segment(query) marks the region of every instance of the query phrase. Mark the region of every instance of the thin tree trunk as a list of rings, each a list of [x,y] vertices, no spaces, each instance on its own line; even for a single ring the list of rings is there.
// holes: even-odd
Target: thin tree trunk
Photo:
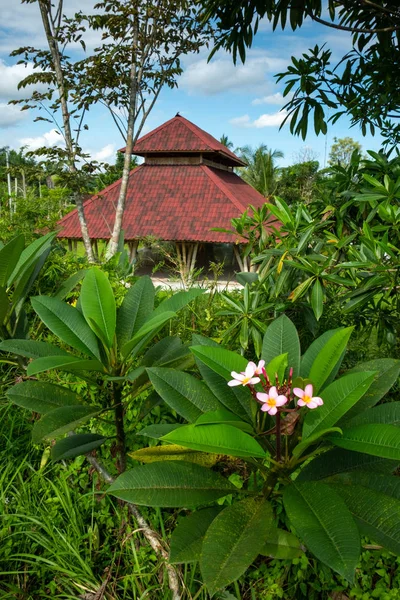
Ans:
[[[136,108],[137,90],[137,52],[139,28],[138,21],[138,15],[136,15],[132,55],[132,61],[130,73],[129,111],[128,118],[127,137],[125,151],[123,172],[117,206],[113,230],[106,254],[106,260],[109,260],[118,251],[118,247],[126,201],[129,179],[131,160],[133,146]]]
[[[77,171],[75,163],[73,138],[72,137],[70,121],[70,116],[67,103],[67,96],[64,83],[64,78],[62,70],[60,54],[57,42],[53,34],[50,19],[51,3],[47,0],[39,0],[39,5],[43,24],[53,63],[57,84],[63,121],[64,135],[65,142],[68,155],[68,166],[71,173],[75,173]],[[75,198],[82,236],[83,242],[89,262],[94,263],[95,261],[90,241],[84,210],[82,197],[80,193],[76,193]]]

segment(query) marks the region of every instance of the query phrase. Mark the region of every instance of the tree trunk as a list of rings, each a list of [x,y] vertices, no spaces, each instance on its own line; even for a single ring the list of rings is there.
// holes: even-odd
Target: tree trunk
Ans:
[[[63,122],[64,136],[68,157],[68,166],[71,173],[76,173],[74,144],[72,137],[70,121],[70,115],[68,109],[66,93],[59,49],[54,35],[53,34],[50,20],[51,4],[45,0],[39,0],[39,5],[43,24],[47,40],[51,54],[57,83]],[[83,202],[81,194],[77,192],[75,195],[75,199],[81,230],[84,245],[89,262],[94,263],[95,261],[91,245],[84,211]]]
[[[116,254],[118,247],[126,201],[129,179],[132,152],[133,146],[135,121],[137,90],[137,56],[138,34],[138,15],[135,22],[135,31],[133,45],[131,70],[130,71],[130,84],[129,107],[127,134],[123,171],[114,224],[112,235],[106,253],[106,261]]]

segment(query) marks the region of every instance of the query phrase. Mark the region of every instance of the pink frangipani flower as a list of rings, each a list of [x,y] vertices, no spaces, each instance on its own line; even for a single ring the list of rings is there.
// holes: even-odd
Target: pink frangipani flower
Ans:
[[[279,395],[276,386],[272,386],[267,393],[257,392],[256,396],[259,401],[263,403],[261,410],[267,412],[271,415],[275,415],[278,411],[278,407],[282,406],[288,402],[287,397],[283,395]]]
[[[243,386],[250,385],[254,385],[260,382],[260,378],[255,376],[257,367],[254,362],[249,362],[244,373],[238,373],[234,371],[231,372],[232,380],[228,382],[228,386],[232,387],[241,385]]]
[[[303,391],[301,388],[294,388],[293,391],[295,395],[299,398],[297,404],[300,406],[306,406],[310,409],[318,408],[316,407],[323,405],[323,400],[319,397],[313,397],[313,385],[308,383]]]
[[[255,375],[259,375],[264,374],[265,360],[260,360],[257,366],[254,362],[249,362],[248,365],[250,365],[254,366],[254,371]]]

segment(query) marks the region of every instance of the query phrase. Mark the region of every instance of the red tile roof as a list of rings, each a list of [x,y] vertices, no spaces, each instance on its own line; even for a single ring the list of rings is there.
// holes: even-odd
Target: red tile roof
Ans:
[[[133,153],[138,155],[145,156],[146,154],[193,153],[217,154],[227,164],[234,166],[244,166],[247,164],[239,158],[225,146],[212,136],[188,120],[181,116],[177,115],[157,128],[140,138],[134,146]]]
[[[215,227],[230,228],[230,220],[244,212],[250,203],[258,208],[266,202],[263,196],[232,172],[210,167],[203,164],[193,165],[157,165],[145,164],[131,171],[129,181],[123,227],[126,241],[151,236],[163,240],[215,242],[231,242],[235,241],[232,235],[210,230]],[[90,238],[109,239],[113,226],[121,180],[119,180],[85,202],[84,206]],[[82,238],[76,209],[59,221],[60,231],[58,236],[64,238]],[[271,220],[271,229],[274,223],[278,226],[277,221]]]

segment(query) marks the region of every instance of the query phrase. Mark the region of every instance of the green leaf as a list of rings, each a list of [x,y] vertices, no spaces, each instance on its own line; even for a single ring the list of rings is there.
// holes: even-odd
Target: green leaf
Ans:
[[[400,478],[395,475],[390,475],[373,472],[354,471],[347,473],[340,473],[329,479],[328,483],[340,484],[354,486],[352,485],[357,485],[380,492],[396,499],[400,501]]]
[[[53,297],[57,298],[60,300],[64,300],[69,293],[76,287],[78,283],[82,281],[85,276],[87,272],[87,269],[81,269],[63,281],[57,290]]]
[[[154,286],[149,276],[142,276],[136,282],[127,292],[121,305],[117,313],[117,322],[116,331],[118,343],[119,349],[133,337],[134,331],[139,330],[150,316],[153,311],[155,292]]]
[[[314,284],[312,288],[311,295],[311,305],[316,319],[318,322],[323,312],[323,299],[324,295],[322,286],[320,281],[317,279]]]
[[[202,575],[210,596],[239,578],[256,558],[263,548],[269,532],[273,525],[273,513],[270,505],[263,498],[247,498],[224,509],[211,523],[205,535],[203,543],[200,563]]]
[[[365,424],[343,430],[343,437],[331,436],[327,439],[337,446],[353,451],[369,454],[383,458],[396,460],[400,462],[400,441],[399,428],[393,425],[379,424]]]
[[[72,458],[88,453],[102,445],[107,439],[106,437],[96,434],[89,433],[85,434],[76,434],[60,440],[51,448],[51,459],[55,461]]]
[[[210,389],[220,402],[223,405],[230,411],[237,415],[242,419],[249,420],[249,412],[242,407],[244,405],[248,406],[246,398],[248,395],[248,390],[241,389],[240,391],[236,388],[230,388],[227,384],[226,378],[217,373],[196,356],[196,363],[199,369],[201,375]],[[199,335],[193,335],[193,343],[197,346],[206,346],[219,348],[219,345],[212,340]],[[238,399],[241,398],[243,405]]]
[[[148,349],[141,362],[141,365],[148,367],[155,367],[182,368],[182,364],[186,368],[191,366],[194,364],[192,355],[189,350],[188,346],[184,345],[178,337],[167,336]]]
[[[152,425],[148,426],[137,432],[137,435],[141,435],[155,439],[159,439],[166,435],[172,431],[183,426],[179,424],[160,424],[156,425]]]
[[[204,413],[196,420],[195,425],[213,424],[222,423],[230,425],[248,433],[253,433],[253,429],[249,423],[243,421],[236,415],[232,413],[224,408],[217,409],[219,410]]]
[[[304,440],[295,446],[292,453],[295,458],[299,458],[304,452],[307,448],[315,443],[320,442],[322,437],[330,433],[336,432],[342,435],[342,430],[337,427],[333,427],[323,430],[319,430],[315,432],[308,437]]]
[[[303,438],[307,438],[312,434],[333,427],[367,391],[373,381],[375,376],[374,372],[365,372],[346,375],[335,381],[325,388],[321,394],[324,404],[316,409],[309,411],[306,416],[303,427]]]
[[[364,471],[380,472],[390,474],[398,467],[398,461],[394,460],[389,460],[357,452],[353,452],[337,448],[335,448],[316,457],[301,470],[297,477],[296,481],[301,481],[320,480],[334,476],[339,473],[356,471],[360,469]]]
[[[272,384],[274,384],[276,379],[276,374],[280,383],[283,384],[285,372],[288,366],[288,352],[279,356],[277,356],[270,361],[266,367],[266,371],[269,379]]]
[[[25,245],[25,239],[22,234],[17,236],[0,249],[0,287],[6,287],[8,281],[18,262]]]
[[[268,363],[277,356],[287,353],[288,357],[288,362],[289,368],[293,368],[293,377],[298,376],[300,367],[300,343],[296,328],[290,319],[285,315],[283,315],[270,324],[266,332],[263,340],[262,357]]]
[[[89,406],[75,405],[73,406],[65,406],[57,408],[48,412],[38,421],[33,425],[32,436],[33,443],[37,443],[44,439],[51,440],[73,430],[80,425],[98,414],[102,409],[96,406]]]
[[[102,333],[101,338],[106,347],[111,348],[113,344],[116,326],[116,306],[113,291],[108,278],[99,268],[91,268],[87,273],[82,284],[80,297],[82,312],[87,322],[97,335],[98,330]],[[93,329],[91,322],[96,324],[96,329]]]
[[[156,507],[191,507],[210,502],[238,490],[229,481],[217,473],[193,463],[177,461],[169,461],[149,464],[137,467],[120,475],[110,487],[107,492],[120,499],[140,505],[144,505]]]
[[[70,356],[66,351],[56,346],[43,342],[21,339],[11,339],[9,340],[5,340],[0,343],[0,350],[33,359],[51,356]]]
[[[153,315],[158,315],[163,313],[167,311],[171,311],[175,313],[182,309],[196,298],[204,293],[205,289],[196,288],[186,291],[182,291],[175,293],[169,298],[161,302],[159,306],[154,309]]]
[[[205,385],[205,384],[187,373],[165,368],[156,367],[147,369],[151,383],[157,392],[169,406],[190,422],[195,421],[202,413],[218,409],[220,405],[218,401]]]
[[[308,377],[313,384],[315,393],[318,393],[336,366],[346,348],[346,347],[354,327],[349,327],[338,331],[328,339],[315,358],[309,372]]]
[[[343,499],[359,527],[362,534],[382,545],[387,549],[397,555],[400,555],[400,501],[385,494],[356,485],[349,486],[343,485],[331,484],[330,487]]]
[[[359,364],[347,373],[354,373],[368,371],[375,371],[378,373],[374,381],[365,395],[346,415],[346,420],[352,418],[366,410],[376,405],[386,394],[396,382],[400,374],[400,361],[392,359],[378,359]]]
[[[313,363],[329,339],[333,337],[337,333],[344,330],[344,328],[340,328],[327,331],[315,340],[309,347],[301,358],[300,376],[304,378],[309,378],[310,371]],[[334,379],[340,367],[341,361],[343,359],[344,353],[342,355],[325,383],[328,383]]]
[[[245,358],[235,353],[219,347],[207,346],[191,346],[190,349],[197,358],[208,367],[224,379],[228,389],[227,382],[232,379],[231,372],[234,371],[240,372],[245,370],[248,362]],[[223,402],[226,407],[240,416],[245,412],[249,418],[252,416],[251,405],[252,400],[250,391],[246,388],[242,387],[231,388],[232,392],[239,402],[242,409],[241,414]],[[229,392],[226,392],[227,398]]]
[[[360,536],[356,525],[341,496],[335,492],[331,492],[330,486],[319,482],[311,482],[299,483],[295,482],[285,488],[283,498],[285,508],[291,523],[299,536],[304,542],[309,550],[322,562],[341,575],[351,583],[354,581],[355,570],[360,556]]]
[[[170,563],[174,564],[181,563],[190,563],[200,560],[201,551],[203,540],[207,530],[212,522],[222,509],[221,507],[211,507],[195,512],[179,521],[179,522],[172,534],[170,544]]]
[[[55,369],[73,372],[82,371],[91,371],[104,372],[104,368],[100,362],[96,360],[86,360],[70,355],[64,356],[51,356],[39,358],[30,363],[27,368],[27,375],[32,376],[42,372],[44,372]]]
[[[7,286],[10,286],[22,278],[30,269],[34,268],[34,264],[39,260],[40,256],[48,250],[52,243],[56,234],[51,232],[35,240],[23,250],[15,267],[8,280]]]
[[[346,420],[345,427],[352,427],[363,424],[368,424],[377,423],[394,425],[400,427],[400,402],[391,402],[379,405],[367,410],[349,420]]]
[[[253,457],[265,458],[266,453],[256,440],[242,431],[230,425],[222,424],[216,424],[214,425],[204,425],[200,427],[195,425],[188,425],[172,431],[162,438],[165,441],[177,444],[201,451],[240,457],[244,458]]]
[[[11,388],[7,390],[6,395],[11,402],[19,406],[38,413],[42,414],[61,406],[68,406],[80,403],[79,402],[76,394],[65,387],[42,381],[25,381],[15,385]]]
[[[39,296],[31,299],[32,306],[41,319],[50,330],[64,342],[82,353],[101,360],[98,345],[97,338],[86,322],[82,314],[74,307],[57,299],[44,296]]]
[[[209,454],[203,452],[199,452],[186,447],[173,444],[168,444],[166,445],[161,445],[144,448],[128,453],[131,458],[140,462],[146,463],[151,463],[163,461],[177,460],[195,463],[205,467],[213,467],[217,461],[218,457],[217,455]]]
[[[156,334],[166,322],[177,314],[173,312],[164,312],[160,314],[153,316],[149,319],[143,325],[128,342],[123,345],[121,349],[121,353],[124,358],[128,357],[138,344],[149,334]]]
[[[277,528],[272,528],[268,533],[267,540],[260,553],[261,554],[272,558],[279,559],[292,560],[301,556],[303,553],[300,542],[295,535],[287,531]]]

